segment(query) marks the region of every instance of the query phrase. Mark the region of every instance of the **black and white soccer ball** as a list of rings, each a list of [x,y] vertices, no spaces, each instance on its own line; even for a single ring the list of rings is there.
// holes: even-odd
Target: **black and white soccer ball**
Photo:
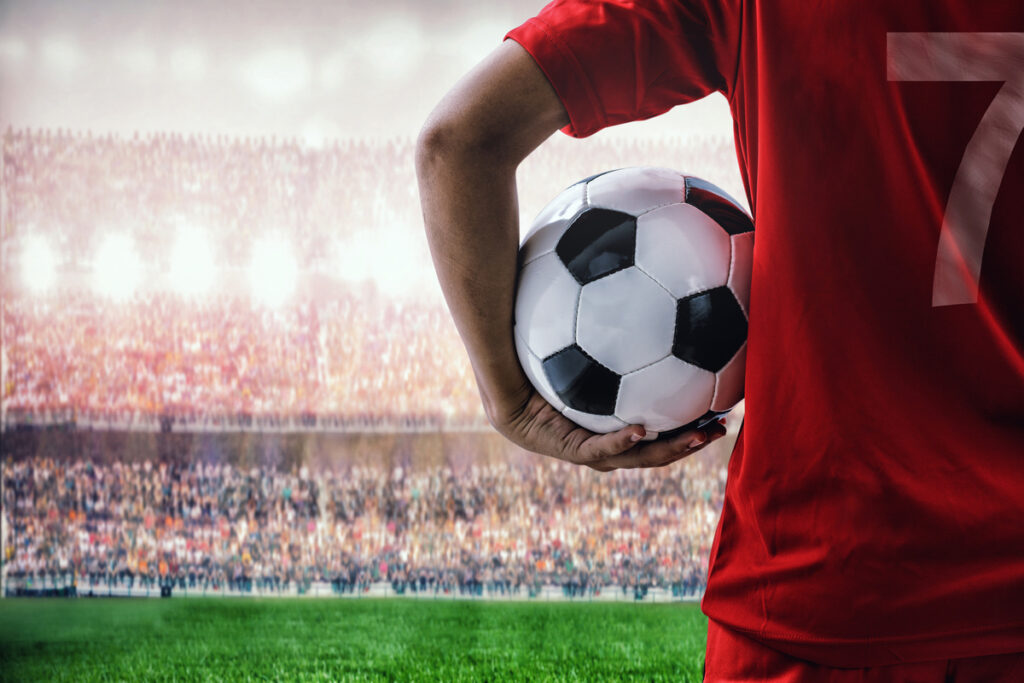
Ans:
[[[699,427],[731,409],[743,397],[750,282],[754,233],[751,217],[733,198],[711,183],[669,169],[640,167],[615,170],[585,179],[563,191],[537,216],[521,247],[515,310],[515,341],[520,363],[540,394],[569,419],[594,432],[610,432],[631,424],[643,424],[651,439],[662,433]]]

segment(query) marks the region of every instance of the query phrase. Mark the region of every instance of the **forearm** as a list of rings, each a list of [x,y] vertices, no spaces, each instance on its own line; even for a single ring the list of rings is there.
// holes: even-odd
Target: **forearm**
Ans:
[[[468,352],[489,418],[499,429],[532,390],[518,362],[513,339],[514,307],[519,225],[515,175],[518,164],[569,119],[565,111],[544,75],[523,48],[512,41],[506,41],[485,61],[461,80],[433,111],[418,140],[416,162],[425,226],[435,268],[451,313]]]
[[[522,392],[528,381],[519,366],[513,342],[514,300],[518,242],[518,212],[515,179],[515,163],[485,148],[445,138],[444,133],[436,132],[431,136],[426,132],[418,148],[417,167],[425,227],[435,269],[449,309],[468,352],[487,412],[492,421],[499,420],[508,398]]]

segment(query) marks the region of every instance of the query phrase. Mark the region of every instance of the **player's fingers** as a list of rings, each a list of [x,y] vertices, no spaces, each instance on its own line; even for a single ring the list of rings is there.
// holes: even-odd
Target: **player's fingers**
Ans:
[[[630,425],[617,431],[604,434],[597,434],[581,443],[577,451],[578,461],[583,464],[594,464],[599,463],[611,457],[620,455],[636,445],[647,433],[641,425]]]
[[[658,467],[670,464],[692,453],[710,441],[708,435],[704,430],[691,430],[680,434],[667,441],[658,441],[641,445],[636,451],[610,457],[600,461],[600,465],[621,468]]]
[[[618,468],[641,468],[661,467],[671,464],[702,449],[712,442],[726,435],[726,428],[722,422],[714,421],[697,430],[692,430],[678,434],[671,439],[642,445],[637,451],[604,460],[601,464]]]
[[[719,421],[714,421],[707,425],[703,428],[708,437],[708,443],[726,435],[727,430],[724,424]]]

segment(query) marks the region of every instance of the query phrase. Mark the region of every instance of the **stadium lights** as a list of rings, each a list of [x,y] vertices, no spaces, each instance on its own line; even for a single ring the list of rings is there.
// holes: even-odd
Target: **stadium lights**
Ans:
[[[208,242],[200,230],[192,227],[184,227],[179,229],[171,257],[170,281],[174,290],[184,295],[198,296],[210,292],[213,283],[215,270],[212,252]]]
[[[0,39],[0,57],[13,63],[21,63],[27,54],[27,50],[24,41],[15,37],[4,37]]]
[[[318,149],[323,148],[329,139],[336,139],[342,136],[335,125],[319,119],[313,119],[306,122],[302,129],[302,141],[309,147]]]
[[[264,238],[254,244],[250,273],[250,281],[254,298],[267,306],[278,307],[293,294],[296,287],[298,274],[297,265],[290,246],[286,241],[280,238]]]
[[[206,59],[204,53],[198,48],[190,46],[183,46],[175,49],[170,56],[170,67],[173,77],[180,81],[198,81],[204,76],[206,68]]]
[[[62,75],[68,75],[77,69],[81,62],[81,55],[75,43],[69,38],[62,36],[53,36],[42,42],[42,53],[45,63]]]
[[[22,277],[23,283],[32,293],[41,294],[51,289],[55,280],[56,268],[56,261],[53,253],[45,239],[41,237],[30,237],[22,254]]]
[[[128,73],[138,78],[145,78],[152,75],[156,67],[156,56],[152,48],[144,45],[131,45],[122,47],[115,51],[114,58]]]
[[[373,245],[367,244],[367,240],[358,238],[338,243],[336,247],[336,276],[345,282],[357,283],[371,279],[373,274],[373,266],[375,253]]]
[[[358,46],[358,54],[366,59],[371,67],[377,70],[381,77],[392,79],[400,78],[410,73],[418,64],[424,54],[425,42],[418,24],[407,17],[398,15],[385,19],[370,29]]]
[[[123,235],[111,235],[103,242],[96,255],[94,263],[94,287],[97,293],[118,300],[130,298],[139,284],[141,272],[139,260],[130,237]]]
[[[407,231],[397,227],[374,230],[355,239],[341,243],[337,247],[337,277],[343,281],[354,282],[370,281],[383,293],[393,296],[402,296],[430,294],[437,286],[433,272],[426,266],[430,261],[425,240],[411,239]]]
[[[491,53],[500,42],[501,38],[507,31],[503,23],[492,20],[480,20],[472,23],[460,31],[457,38],[449,45],[457,46],[458,54],[464,68],[469,69],[476,65]]]
[[[350,58],[346,51],[338,51],[321,61],[318,68],[317,83],[322,90],[331,91],[338,89],[346,82],[350,74]]]
[[[242,69],[243,80],[256,92],[270,99],[281,99],[291,96],[308,87],[311,77],[311,68],[306,55],[300,49],[279,48],[264,52],[251,59]]]

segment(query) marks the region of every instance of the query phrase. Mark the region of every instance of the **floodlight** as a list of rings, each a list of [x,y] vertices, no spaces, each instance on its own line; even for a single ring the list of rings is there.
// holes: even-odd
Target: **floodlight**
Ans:
[[[120,300],[130,298],[139,284],[141,272],[139,260],[132,240],[128,235],[116,234],[107,237],[98,249],[94,262],[94,287],[99,294]]]
[[[251,59],[242,68],[243,80],[257,93],[271,99],[281,99],[292,96],[309,86],[311,70],[308,58],[302,50],[289,48],[278,48],[265,51]]]
[[[252,259],[250,269],[250,278],[254,299],[272,307],[278,307],[293,294],[297,284],[298,271],[296,262],[290,245],[283,238],[269,237],[260,240],[253,245]]]
[[[56,262],[54,255],[45,238],[34,236],[28,239],[22,253],[22,282],[31,291],[38,294],[44,293],[51,289],[55,280]]]
[[[187,227],[179,229],[171,257],[170,279],[174,290],[184,295],[200,295],[209,293],[214,279],[215,267],[210,246],[204,234],[198,229]]]

